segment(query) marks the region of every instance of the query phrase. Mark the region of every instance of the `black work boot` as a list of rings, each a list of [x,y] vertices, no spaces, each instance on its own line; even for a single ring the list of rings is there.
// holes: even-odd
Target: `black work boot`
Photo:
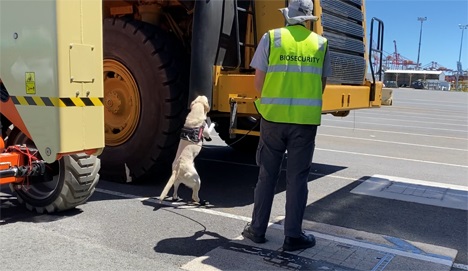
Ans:
[[[257,243],[264,243],[267,241],[264,234],[258,235],[254,233],[250,226],[250,223],[248,223],[245,227],[242,233],[242,236],[249,239],[254,242]]]
[[[286,251],[292,251],[314,247],[316,243],[315,237],[311,234],[305,235],[307,234],[303,233],[299,236],[301,237],[295,238],[286,236],[284,240],[283,246],[283,250]]]

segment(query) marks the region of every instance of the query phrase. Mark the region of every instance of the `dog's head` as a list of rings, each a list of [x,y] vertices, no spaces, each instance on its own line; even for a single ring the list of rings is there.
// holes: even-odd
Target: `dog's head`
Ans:
[[[194,100],[192,102],[190,106],[191,110],[195,104],[199,103],[203,105],[205,114],[210,111],[210,107],[209,105],[208,98],[206,96],[200,95]]]

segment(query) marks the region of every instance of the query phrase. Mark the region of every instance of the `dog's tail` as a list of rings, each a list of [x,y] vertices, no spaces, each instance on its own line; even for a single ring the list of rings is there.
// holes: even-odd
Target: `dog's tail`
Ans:
[[[160,198],[159,196],[160,203],[162,202],[167,195],[169,191],[173,185],[175,181],[176,177],[176,170],[174,170],[173,169],[172,174],[166,185],[161,193]]]
[[[173,167],[171,176],[163,190],[159,198],[160,202],[161,203],[167,195],[169,191],[174,184],[178,174],[179,168],[179,162],[178,160],[175,167]]]

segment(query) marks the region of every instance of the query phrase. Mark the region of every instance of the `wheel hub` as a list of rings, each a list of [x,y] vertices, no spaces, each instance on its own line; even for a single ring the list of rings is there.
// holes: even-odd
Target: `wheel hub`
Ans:
[[[112,90],[106,98],[105,96],[105,108],[115,114],[117,114],[118,113],[120,109],[120,105],[122,104],[122,100],[119,96],[117,92],[113,91]]]
[[[107,146],[115,146],[123,144],[132,136],[135,131],[140,118],[140,107],[141,109],[139,90],[133,75],[123,64],[115,60],[105,59],[104,62],[104,100],[105,110],[105,141]]]

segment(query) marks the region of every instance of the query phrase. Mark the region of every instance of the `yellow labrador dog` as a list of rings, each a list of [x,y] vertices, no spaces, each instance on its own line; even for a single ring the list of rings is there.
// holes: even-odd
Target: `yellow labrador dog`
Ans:
[[[177,191],[181,183],[192,189],[192,200],[197,203],[201,203],[198,194],[201,185],[201,181],[194,164],[194,160],[201,150],[203,142],[203,139],[211,140],[210,134],[214,127],[214,123],[208,125],[207,120],[207,113],[209,112],[210,108],[207,97],[205,96],[199,96],[191,103],[190,110],[181,133],[181,139],[178,148],[177,153],[172,165],[172,174],[161,194],[159,198],[161,203],[164,200],[172,186],[174,186],[173,201],[178,199]]]

